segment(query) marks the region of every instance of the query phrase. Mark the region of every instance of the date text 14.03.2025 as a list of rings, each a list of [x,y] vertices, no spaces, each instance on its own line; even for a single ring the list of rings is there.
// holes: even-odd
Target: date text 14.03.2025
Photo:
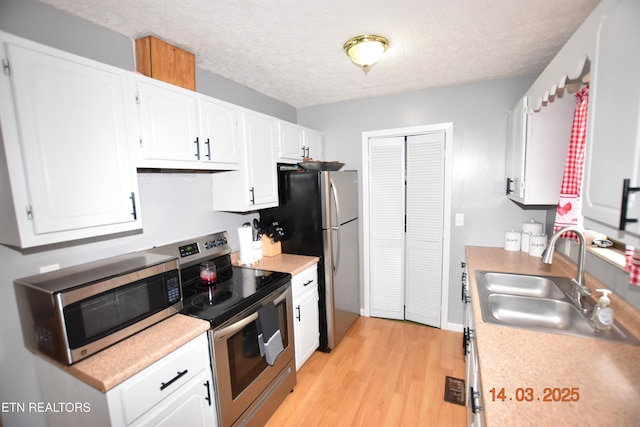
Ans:
[[[506,401],[529,402],[535,401],[550,402],[577,402],[580,398],[579,388],[557,387],[547,387],[543,388],[542,393],[536,391],[532,388],[518,387],[511,393],[504,388],[493,388],[489,390],[492,401]]]

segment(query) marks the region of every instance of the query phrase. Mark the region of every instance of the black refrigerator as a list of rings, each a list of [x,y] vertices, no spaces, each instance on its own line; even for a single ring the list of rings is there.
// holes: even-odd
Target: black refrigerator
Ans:
[[[328,352],[336,346],[360,314],[359,264],[358,182],[356,171],[330,171],[306,172],[281,170],[278,175],[279,195],[279,207],[260,210],[260,222],[265,225],[277,220],[286,232],[282,243],[282,252],[287,253],[312,256],[318,256],[320,260],[318,267],[320,334],[320,350]]]

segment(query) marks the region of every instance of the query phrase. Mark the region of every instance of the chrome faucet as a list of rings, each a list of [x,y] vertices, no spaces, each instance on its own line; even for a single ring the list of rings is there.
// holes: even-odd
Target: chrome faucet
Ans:
[[[542,261],[547,264],[552,264],[553,256],[555,248],[555,244],[561,235],[567,232],[573,232],[579,237],[579,254],[576,279],[572,279],[572,293],[570,296],[574,303],[583,313],[589,311],[583,307],[582,296],[588,296],[592,294],[589,288],[585,286],[584,268],[586,248],[585,239],[583,232],[580,228],[573,226],[569,226],[559,230],[550,238],[547,249],[543,252]]]

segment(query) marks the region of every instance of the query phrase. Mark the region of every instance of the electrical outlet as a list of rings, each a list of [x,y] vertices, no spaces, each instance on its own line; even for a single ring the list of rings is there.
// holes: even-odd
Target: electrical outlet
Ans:
[[[455,226],[460,227],[464,226],[464,214],[462,213],[457,213],[455,216]]]

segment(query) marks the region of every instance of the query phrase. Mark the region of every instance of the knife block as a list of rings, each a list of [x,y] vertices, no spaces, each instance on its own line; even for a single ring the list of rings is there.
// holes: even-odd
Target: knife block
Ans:
[[[261,240],[262,242],[263,256],[266,256],[270,257],[278,255],[282,252],[281,246],[281,242],[273,242],[273,239],[267,237],[263,235]]]

